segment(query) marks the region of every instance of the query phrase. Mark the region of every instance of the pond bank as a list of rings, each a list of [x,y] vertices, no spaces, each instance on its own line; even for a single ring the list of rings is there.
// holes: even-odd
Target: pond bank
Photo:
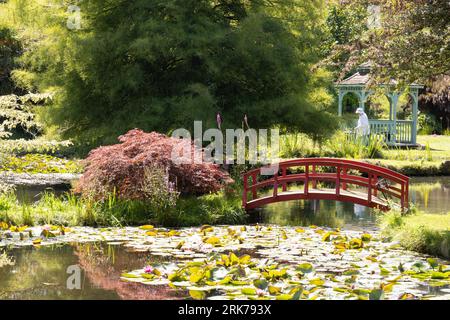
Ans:
[[[363,161],[365,161],[372,164],[382,166],[408,176],[450,176],[450,161],[421,161],[397,160],[375,159],[367,159]]]
[[[31,174],[27,173],[18,173],[12,172],[4,171],[0,173],[0,181],[6,184],[14,185],[19,186],[46,186],[53,187],[66,186],[71,185],[72,182],[78,180],[82,174],[72,173],[35,173]]]

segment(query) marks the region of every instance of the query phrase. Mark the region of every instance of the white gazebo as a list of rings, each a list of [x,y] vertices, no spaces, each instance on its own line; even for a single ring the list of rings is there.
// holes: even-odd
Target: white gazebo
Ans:
[[[389,101],[390,107],[389,119],[383,120],[377,120],[369,119],[371,134],[383,136],[386,143],[390,145],[416,146],[418,108],[418,99],[419,91],[423,86],[415,83],[411,84],[408,92],[412,99],[412,120],[397,120],[397,106],[401,92],[396,91],[396,83],[393,79],[390,84],[386,84],[380,85],[384,90],[386,96]],[[375,91],[368,89],[368,85],[370,78],[371,63],[364,63],[358,67],[357,72],[346,79],[336,84],[339,93],[338,114],[342,117],[342,104],[344,96],[349,93],[355,94],[358,98],[359,103],[358,107],[365,109],[365,104],[368,98]]]

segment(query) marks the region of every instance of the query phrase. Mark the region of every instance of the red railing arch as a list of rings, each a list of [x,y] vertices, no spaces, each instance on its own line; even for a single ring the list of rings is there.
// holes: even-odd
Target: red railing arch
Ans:
[[[408,208],[409,178],[392,170],[364,162],[344,159],[326,158],[307,158],[283,161],[278,164],[278,170],[274,170],[274,174],[266,179],[261,179],[261,168],[255,169],[245,173],[243,177],[244,188],[243,193],[243,207],[248,210],[260,207],[264,205],[276,202],[303,199],[319,199],[352,202],[369,207],[376,208],[386,211],[390,209],[392,205],[398,205],[403,211]],[[261,197],[258,196],[258,190],[272,186],[272,193]],[[335,188],[318,188],[321,181],[334,182]],[[289,184],[302,182],[304,187],[290,191]],[[348,185],[354,185],[365,188],[365,192],[358,189],[351,190]],[[293,172],[294,167],[299,168],[298,172]],[[398,199],[398,203],[392,200]],[[318,168],[328,168],[323,170]]]

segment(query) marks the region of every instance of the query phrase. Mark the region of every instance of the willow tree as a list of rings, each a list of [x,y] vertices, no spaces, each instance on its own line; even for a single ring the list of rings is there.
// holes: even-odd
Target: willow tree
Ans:
[[[319,72],[310,71],[319,60],[318,53],[323,21],[323,1],[281,0],[276,1],[262,0],[92,0],[76,1],[81,13],[81,29],[70,29],[66,27],[71,11],[64,7],[47,6],[50,1],[46,0],[47,7],[41,13],[48,16],[43,26],[38,24],[42,31],[21,59],[22,67],[15,71],[16,82],[28,88],[56,92],[54,104],[44,115],[44,120],[49,124],[58,126],[63,136],[94,145],[115,141],[117,135],[136,127],[149,131],[154,130],[165,132],[181,127],[190,128],[195,120],[203,120],[205,128],[214,126],[216,112],[222,113],[224,127],[241,127],[243,116],[247,114],[249,125],[254,128],[268,128],[275,125],[305,132],[318,137],[330,131],[334,126],[333,117],[323,110],[330,101],[327,91],[323,89],[325,76]],[[9,0],[9,8],[14,12],[21,1]],[[40,1],[32,0],[33,5],[39,5]]]

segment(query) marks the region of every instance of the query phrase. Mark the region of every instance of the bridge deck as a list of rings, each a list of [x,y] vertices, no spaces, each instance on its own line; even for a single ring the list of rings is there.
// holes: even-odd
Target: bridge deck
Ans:
[[[377,207],[387,209],[388,205],[387,201],[379,197],[372,195],[371,203],[368,203],[368,193],[354,190],[346,190],[340,189],[340,194],[336,196],[336,188],[330,189],[325,188],[319,189],[313,188],[309,188],[308,194],[305,195],[304,190],[295,190],[280,192],[279,191],[275,199],[272,194],[254,200],[248,201],[247,206],[248,209],[253,209],[265,204],[282,201],[306,199],[326,199],[342,201],[347,201],[367,206],[368,204],[373,207]]]

